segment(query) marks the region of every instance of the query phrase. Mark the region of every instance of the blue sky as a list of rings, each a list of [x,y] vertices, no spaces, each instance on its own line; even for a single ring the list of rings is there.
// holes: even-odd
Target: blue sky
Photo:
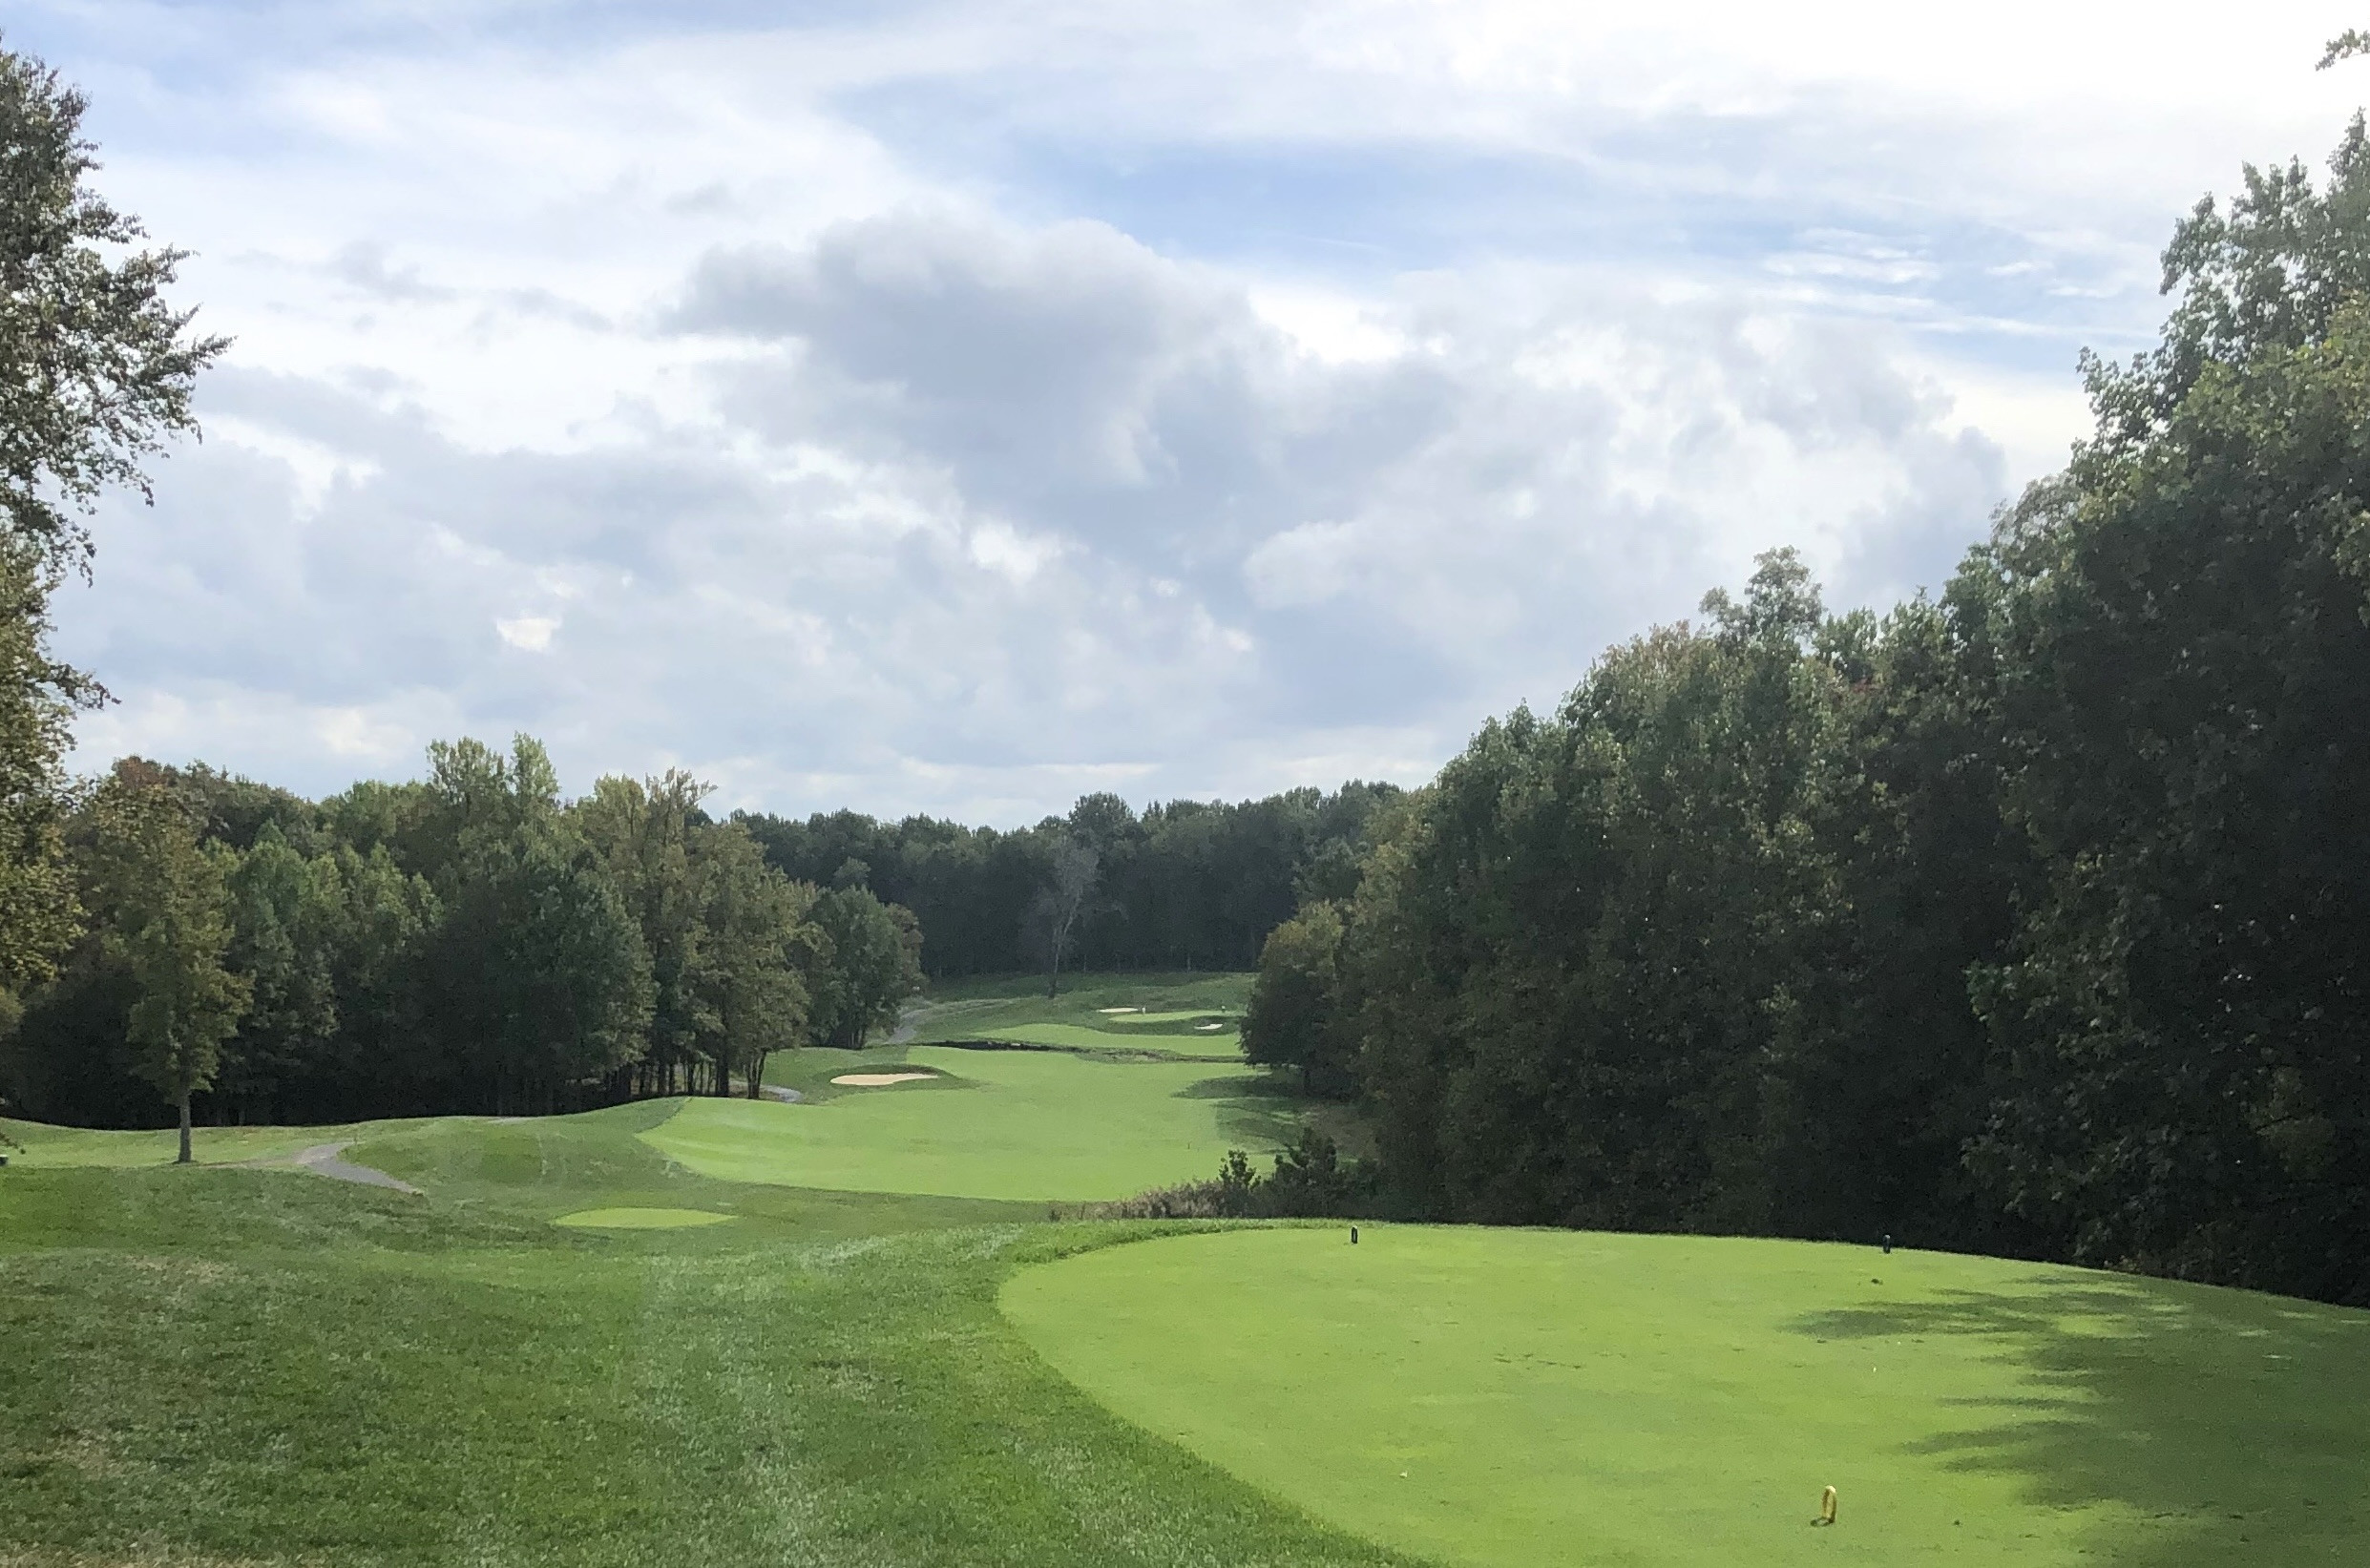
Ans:
[[[2359,18],[2332,6],[2214,8],[2012,4],[1948,15],[1896,5],[1153,4],[31,4],[13,7],[5,41],[43,55],[89,92],[107,194],[195,256],[180,292],[238,345],[200,393],[206,438],[159,464],[156,505],[103,508],[96,581],[61,596],[58,641],[119,699],[82,725],[80,767],[128,752],[210,762],[316,792],[415,772],[432,738],[539,734],[570,782],[688,765],[735,805],[1028,821],[1092,788],[1146,800],[1430,774],[1488,713],[1560,697],[1605,645],[1679,616],[1772,545],[1801,547],[1838,604],[1881,604],[1940,579],[2014,489],[2054,467],[2085,427],[2074,355],[2144,346],[2161,315],[2155,259],[2175,217],[2251,160],[2321,156],[2368,88],[2310,68],[2322,40]]]

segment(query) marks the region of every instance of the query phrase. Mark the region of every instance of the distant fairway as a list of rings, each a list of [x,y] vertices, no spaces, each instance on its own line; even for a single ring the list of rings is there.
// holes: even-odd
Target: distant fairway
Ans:
[[[1048,999],[1041,976],[1004,976],[937,982],[914,1015],[912,1040],[921,1043],[979,1040],[1007,1041],[1073,1050],[1140,1051],[1184,1055],[1231,1056],[1240,1052],[1239,1025],[1252,977],[1248,974],[1139,974],[1094,972],[1064,977],[1059,995]]]
[[[1213,1176],[1228,1147],[1270,1148],[1290,1128],[1290,1105],[1267,1093],[1265,1079],[1243,1067],[1192,1061],[1110,1061],[1053,1051],[927,1049],[895,1054],[808,1053],[835,1062],[798,1064],[808,1081],[857,1070],[879,1073],[908,1062],[943,1076],[936,1081],[841,1091],[824,1103],[786,1105],[762,1100],[695,1098],[641,1139],[694,1172],[718,1180],[827,1189],[987,1199],[1073,1202],[1122,1198],[1151,1187]]]
[[[1345,1530],[1447,1563],[1480,1565],[2132,1564],[2157,1568],[2370,1561],[2370,1473],[2361,1439],[2370,1400],[2370,1314],[2257,1295],[1993,1260],[1778,1242],[1428,1227],[1365,1227],[1358,1247],[1331,1225],[1183,1236],[1089,1252],[1018,1274],[1000,1297],[1007,1314],[1046,1359],[1117,1412]],[[1810,1524],[1823,1484],[1839,1488],[1841,1520],[1831,1530]]]

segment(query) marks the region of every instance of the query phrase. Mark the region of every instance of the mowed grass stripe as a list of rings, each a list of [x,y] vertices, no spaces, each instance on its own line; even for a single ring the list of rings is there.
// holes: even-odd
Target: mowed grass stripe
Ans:
[[[1112,1062],[1053,1052],[917,1049],[902,1059],[959,1082],[909,1084],[842,1093],[826,1103],[787,1105],[741,1099],[695,1099],[641,1137],[648,1144],[700,1175],[724,1181],[827,1189],[1038,1202],[1079,1202],[1125,1197],[1148,1188],[1212,1176],[1228,1147],[1267,1148],[1275,1142],[1281,1117],[1257,1076],[1222,1064],[1164,1061]]]
[[[2129,1564],[2153,1568],[2370,1560],[2370,1469],[2360,1457],[2370,1396],[2370,1314],[2239,1292],[2000,1261],[1783,1242],[1437,1227],[1367,1227],[1354,1249],[1336,1227],[1262,1229],[1163,1240],[1082,1255],[1016,1276],[1001,1295],[1006,1312],[1051,1363],[1117,1412],[1326,1519],[1390,1546],[1477,1568],[1563,1564]],[[1840,1523],[1829,1530],[1810,1523],[1825,1484],[1840,1490]]]
[[[616,1204],[598,1173],[661,1163],[612,1119],[575,1119],[555,1139],[577,1147],[531,1174],[508,1158],[472,1159],[456,1145],[518,1133],[516,1126],[448,1124],[425,1139],[452,1178],[423,1199],[265,1171],[81,1170],[0,1172],[0,1553],[24,1568],[169,1563],[436,1568],[463,1562],[637,1568],[649,1564],[890,1564],[922,1568],[1171,1568],[1180,1563],[1260,1563],[1271,1568],[1392,1568],[1398,1559],[1315,1522],[1118,1423],[1044,1368],[996,1313],[995,1284],[1014,1262],[1093,1242],[1100,1227],[1014,1224],[882,1234],[883,1223],[951,1222],[980,1206],[766,1189],[734,1224],[623,1235],[552,1226],[547,1210]]]

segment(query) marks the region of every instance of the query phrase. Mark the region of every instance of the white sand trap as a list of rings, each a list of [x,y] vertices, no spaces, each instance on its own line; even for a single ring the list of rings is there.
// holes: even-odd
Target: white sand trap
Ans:
[[[1227,1024],[1216,1022],[1196,1025],[1197,1032],[1213,1032],[1222,1031],[1227,1028]]]
[[[1099,1009],[1098,1012],[1104,1014],[1139,1014],[1147,1011],[1143,1007],[1108,1007]]]
[[[877,1074],[847,1074],[834,1077],[830,1080],[831,1084],[855,1087],[875,1087],[891,1085],[903,1082],[928,1080],[939,1075],[922,1072]]]

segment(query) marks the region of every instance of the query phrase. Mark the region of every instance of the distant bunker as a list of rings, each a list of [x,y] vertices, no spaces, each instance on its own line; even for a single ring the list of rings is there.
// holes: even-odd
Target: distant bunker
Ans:
[[[889,1086],[906,1082],[929,1080],[940,1077],[933,1072],[852,1073],[836,1076],[829,1080],[833,1085],[865,1088]]]

